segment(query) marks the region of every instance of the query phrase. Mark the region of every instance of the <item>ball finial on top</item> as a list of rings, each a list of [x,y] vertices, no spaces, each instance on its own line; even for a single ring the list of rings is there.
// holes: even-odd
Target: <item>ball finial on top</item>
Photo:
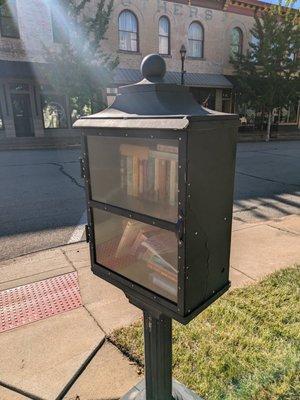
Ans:
[[[143,77],[150,81],[161,81],[163,78],[166,72],[166,64],[163,58],[158,54],[150,54],[145,57],[142,61],[141,66],[141,72]]]

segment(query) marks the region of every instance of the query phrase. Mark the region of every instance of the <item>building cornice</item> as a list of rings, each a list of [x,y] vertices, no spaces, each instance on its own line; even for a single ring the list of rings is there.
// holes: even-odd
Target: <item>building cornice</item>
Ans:
[[[262,12],[275,5],[270,3],[262,1],[256,0],[166,0],[167,2],[172,3],[176,3],[186,5],[192,7],[197,7],[206,8],[225,11],[239,14],[249,16],[253,16],[255,12]],[[283,6],[283,11],[285,8]]]

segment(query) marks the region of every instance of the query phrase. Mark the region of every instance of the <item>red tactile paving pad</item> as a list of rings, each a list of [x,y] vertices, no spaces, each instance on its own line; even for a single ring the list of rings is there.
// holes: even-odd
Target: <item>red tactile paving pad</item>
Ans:
[[[0,292],[0,333],[35,321],[43,319],[68,311],[79,308],[82,304],[79,287],[77,272],[70,273],[14,288],[5,290]]]

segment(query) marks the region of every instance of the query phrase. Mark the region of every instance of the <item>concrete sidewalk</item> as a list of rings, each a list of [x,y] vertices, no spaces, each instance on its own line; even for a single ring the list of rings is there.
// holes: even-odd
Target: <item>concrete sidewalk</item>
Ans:
[[[82,304],[78,308],[0,333],[0,400],[29,399],[57,400],[55,399],[98,400],[118,399],[140,380],[137,368],[112,345],[106,338],[114,329],[131,324],[141,317],[141,312],[129,304],[122,292],[93,275],[90,271],[88,247],[86,243],[78,243],[32,254],[0,263],[0,291],[75,272],[78,279]],[[275,270],[300,262],[300,216],[290,216],[279,220],[255,223],[233,222],[231,273],[232,286],[236,287],[255,282]]]

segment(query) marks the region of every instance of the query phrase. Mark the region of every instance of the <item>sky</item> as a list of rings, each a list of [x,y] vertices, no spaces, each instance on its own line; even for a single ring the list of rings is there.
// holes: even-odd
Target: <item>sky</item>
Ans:
[[[297,0],[294,5],[294,6],[292,7],[297,8],[299,9],[300,7],[300,0]],[[267,3],[278,4],[278,0],[265,0]],[[284,2],[283,3],[284,5]]]

